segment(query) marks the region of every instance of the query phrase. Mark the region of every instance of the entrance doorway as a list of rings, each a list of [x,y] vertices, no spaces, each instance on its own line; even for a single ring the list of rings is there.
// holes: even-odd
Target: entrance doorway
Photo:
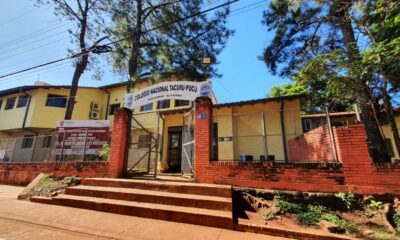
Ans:
[[[181,173],[182,157],[182,127],[172,127],[168,128],[168,162],[169,172],[177,173]]]

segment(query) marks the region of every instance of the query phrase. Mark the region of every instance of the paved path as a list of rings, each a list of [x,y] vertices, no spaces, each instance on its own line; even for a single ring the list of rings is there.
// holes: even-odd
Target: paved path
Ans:
[[[59,240],[68,239],[126,239],[149,240],[232,240],[240,239],[247,240],[263,240],[267,239],[276,240],[281,240],[285,238],[272,237],[264,235],[240,232],[208,227],[150,219],[127,216],[81,209],[33,203],[26,201],[16,200],[16,196],[24,188],[4,185],[0,185],[0,239],[23,239],[36,240],[55,239]]]

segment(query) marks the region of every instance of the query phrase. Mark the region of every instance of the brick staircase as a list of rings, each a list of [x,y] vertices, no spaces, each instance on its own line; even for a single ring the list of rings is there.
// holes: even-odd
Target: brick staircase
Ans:
[[[127,215],[201,225],[229,229],[233,229],[231,187],[222,185],[200,184],[188,182],[182,182],[150,180],[117,179],[97,178],[82,179],[81,185],[66,188],[65,194],[51,198],[41,197],[31,197],[32,202],[60,205]]]

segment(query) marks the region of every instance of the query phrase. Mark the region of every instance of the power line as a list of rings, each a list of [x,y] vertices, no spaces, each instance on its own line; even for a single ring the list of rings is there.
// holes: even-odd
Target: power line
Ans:
[[[57,36],[61,34],[65,34],[65,31],[61,31],[63,32],[58,32],[54,34],[47,36],[31,42],[27,43],[26,43],[22,46],[16,47],[0,53],[1,55],[7,53],[12,52],[16,50],[18,50],[22,48],[26,48],[25,47],[34,45],[34,43],[37,43],[47,39],[51,38],[55,36]]]
[[[23,40],[31,39],[36,36],[41,36],[45,33],[50,32],[61,27],[69,25],[71,23],[67,22],[69,23],[58,24],[51,26],[46,27],[22,36],[15,39],[0,43],[0,47],[4,45],[10,46],[25,41]]]
[[[30,14],[37,10],[36,8],[32,10],[30,10],[22,14],[12,18],[8,20],[4,21],[0,23],[0,26],[2,26],[9,23],[14,21],[25,16]]]
[[[165,24],[141,32],[141,34],[147,33],[151,31],[154,31],[167,26],[199,16],[217,9],[224,7],[229,6],[229,5],[239,1],[240,0],[228,0],[227,2],[210,8],[191,15],[186,17],[171,21]],[[0,76],[0,79],[4,78],[25,72],[35,69],[39,68],[69,59],[71,59],[83,56],[88,54],[92,51],[97,49],[91,49],[84,53],[78,53],[68,57],[66,57],[45,63],[41,64],[31,67],[14,72],[10,73]],[[130,37],[126,38],[125,38],[113,41],[102,46],[108,46],[113,45],[119,42],[129,39]]]

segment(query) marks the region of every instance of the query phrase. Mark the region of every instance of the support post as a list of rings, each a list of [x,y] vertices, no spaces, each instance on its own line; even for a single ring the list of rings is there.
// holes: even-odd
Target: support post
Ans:
[[[335,162],[338,162],[338,158],[336,146],[334,137],[332,127],[330,118],[329,113],[328,107],[326,105],[325,109],[327,121],[328,128],[329,130],[331,146],[332,146],[332,151]]]
[[[131,110],[124,108],[122,108],[115,112],[114,117],[114,121],[111,139],[111,152],[109,162],[109,170],[111,177],[117,178],[123,176],[126,170],[127,152],[130,146],[130,139],[131,117]]]
[[[206,176],[207,168],[211,159],[212,139],[211,123],[213,111],[212,110],[212,102],[210,98],[206,97],[200,97],[195,100],[195,127],[194,131],[195,145],[194,170],[194,177],[196,182],[202,182],[204,177]]]

